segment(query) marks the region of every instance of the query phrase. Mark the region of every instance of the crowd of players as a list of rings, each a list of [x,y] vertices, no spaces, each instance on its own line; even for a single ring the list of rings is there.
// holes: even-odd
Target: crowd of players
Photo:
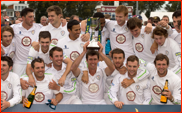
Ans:
[[[121,5],[117,7],[115,11],[116,17],[116,21],[106,19],[102,13],[98,12],[93,15],[93,18],[99,18],[101,30],[97,27],[95,30],[95,37],[97,37],[101,31],[102,41],[98,42],[99,50],[88,50],[87,47],[89,44],[92,29],[89,29],[86,33],[87,19],[80,22],[78,16],[74,15],[67,23],[62,17],[62,9],[58,6],[54,5],[47,8],[48,19],[49,23],[42,25],[34,23],[34,10],[30,8],[23,9],[21,13],[22,22],[8,26],[1,27],[1,112],[5,109],[21,102],[25,105],[27,102],[27,98],[36,84],[37,88],[33,104],[45,104],[49,98],[54,105],[61,104],[113,104],[118,108],[122,108],[124,104],[153,105],[164,104],[160,102],[161,94],[165,95],[168,99],[167,105],[174,104],[181,104],[181,31],[179,23],[181,20],[181,11],[179,10],[174,12],[172,17],[175,29],[172,29],[164,18],[154,26],[148,22],[146,26],[143,26],[140,18],[135,17],[128,19],[128,10],[126,6]],[[109,38],[111,44],[110,59],[105,53],[106,38]],[[168,80],[168,89],[162,92],[166,80]],[[47,19],[44,16],[40,19]]]

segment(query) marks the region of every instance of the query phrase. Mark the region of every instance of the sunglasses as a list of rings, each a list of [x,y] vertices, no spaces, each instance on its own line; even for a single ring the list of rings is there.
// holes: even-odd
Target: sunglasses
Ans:
[[[154,23],[158,23],[158,21],[153,21]]]

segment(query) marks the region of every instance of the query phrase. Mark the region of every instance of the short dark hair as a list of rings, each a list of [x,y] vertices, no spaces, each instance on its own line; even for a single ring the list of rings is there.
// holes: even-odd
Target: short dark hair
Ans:
[[[67,29],[73,30],[72,29],[73,24],[74,25],[78,25],[80,23],[76,20],[72,20],[70,21],[69,21],[67,25]]]
[[[51,42],[51,35],[49,31],[41,31],[39,34],[39,42],[41,38],[45,38],[43,39],[48,38],[49,38]]]
[[[3,32],[7,31],[11,33],[13,38],[14,36],[14,31],[12,27],[8,26],[3,26],[1,29],[1,39],[2,37]]]
[[[34,12],[34,9],[28,8],[24,8],[21,12],[21,17],[24,16],[24,17],[30,12]]]
[[[11,58],[8,56],[1,56],[1,61],[6,61],[7,62],[9,67],[13,66],[13,62],[12,58]]]
[[[35,65],[33,65],[37,62],[42,63],[43,61],[45,67],[45,65],[44,60],[41,58],[36,58],[31,62],[31,66],[34,70]]]
[[[99,17],[100,18],[105,18],[104,14],[100,12],[96,12],[95,14],[94,12],[93,18]]]
[[[175,17],[176,18],[180,16],[181,16],[181,10],[178,10],[174,12],[172,16],[172,18]]]
[[[167,30],[161,27],[157,26],[153,31],[152,36],[153,39],[154,37],[154,35],[159,35],[160,36],[164,35],[165,39],[166,38],[168,37],[168,33]]]
[[[140,19],[136,17],[132,17],[134,18],[130,18],[127,22],[127,27],[131,30],[135,29],[137,27],[141,29],[142,25],[142,23]]]
[[[137,61],[139,66],[139,60],[137,56],[133,55],[129,56],[127,59],[127,64],[130,60],[132,62]]]
[[[86,58],[88,61],[88,56],[92,56],[97,55],[98,60],[99,59],[99,55],[98,51],[90,50],[88,50],[86,54]]]
[[[53,57],[53,52],[56,51],[63,52],[63,49],[62,48],[55,46],[57,47],[53,47],[49,52],[49,56]]]
[[[123,58],[125,58],[125,54],[123,50],[119,48],[114,48],[116,49],[113,49],[111,53],[111,57],[113,58],[113,54],[121,54],[122,53],[123,54]]]
[[[165,59],[167,63],[168,66],[169,64],[169,58],[165,55],[160,53],[160,54],[157,55],[154,61],[155,66],[156,65],[156,61],[160,60],[161,61]]]
[[[57,15],[61,14],[62,16],[62,10],[59,6],[55,5],[48,7],[46,11],[47,13],[50,12],[55,11],[56,15]]]

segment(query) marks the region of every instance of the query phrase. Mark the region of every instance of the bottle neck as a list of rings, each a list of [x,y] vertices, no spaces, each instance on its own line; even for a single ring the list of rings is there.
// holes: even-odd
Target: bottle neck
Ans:
[[[33,95],[35,95],[36,87],[34,87],[34,88],[30,94]]]
[[[165,84],[164,89],[168,89],[168,81],[166,81]]]

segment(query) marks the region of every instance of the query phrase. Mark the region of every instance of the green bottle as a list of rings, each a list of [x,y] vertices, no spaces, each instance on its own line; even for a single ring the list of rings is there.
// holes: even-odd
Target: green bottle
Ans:
[[[36,88],[37,90],[37,86],[34,86],[34,88],[30,94],[29,95],[27,99],[28,99],[28,103],[26,105],[25,103],[25,108],[26,108],[30,109],[32,104],[34,100],[35,94]]]

